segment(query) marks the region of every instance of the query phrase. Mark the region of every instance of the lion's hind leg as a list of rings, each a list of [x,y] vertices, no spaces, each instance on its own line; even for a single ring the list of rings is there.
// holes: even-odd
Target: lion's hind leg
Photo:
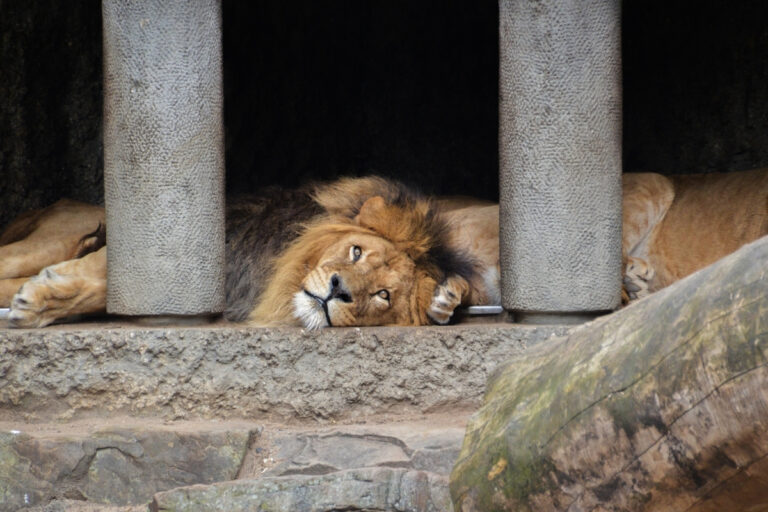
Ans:
[[[23,284],[11,301],[11,309],[8,319],[11,327],[41,327],[49,324],[58,319],[78,314],[101,312],[106,308],[106,246],[98,250],[80,258],[66,261],[46,268]]]
[[[23,214],[10,224],[0,235],[0,279],[13,279],[33,276],[46,267],[81,255],[98,248],[98,240],[104,224],[104,208],[67,200],[62,200],[42,210]]]
[[[30,278],[27,277],[18,278],[0,279],[0,308],[5,308],[9,307],[13,297],[24,283]]]

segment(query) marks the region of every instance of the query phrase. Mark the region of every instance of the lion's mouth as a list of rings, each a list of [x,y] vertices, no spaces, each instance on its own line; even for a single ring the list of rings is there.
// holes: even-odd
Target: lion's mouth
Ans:
[[[331,327],[333,326],[330,317],[328,307],[328,300],[320,297],[312,293],[305,289],[303,289],[303,292],[312,299],[318,303],[321,307],[324,313],[327,324],[327,326]]]

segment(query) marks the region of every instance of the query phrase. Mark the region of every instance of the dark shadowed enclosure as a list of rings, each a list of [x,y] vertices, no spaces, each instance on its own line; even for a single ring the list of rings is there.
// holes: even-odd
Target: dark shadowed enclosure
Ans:
[[[271,184],[295,185],[309,180],[373,173],[396,177],[431,192],[468,194],[494,199],[498,196],[497,124],[498,108],[498,16],[496,2],[372,1],[311,0],[246,2],[223,0],[227,189],[236,193]],[[768,165],[768,11],[764,1],[629,1],[623,3],[624,133],[624,171],[647,170],[673,174],[746,169]],[[0,0],[0,226],[25,209],[43,206],[63,196],[99,203],[103,197],[101,8],[98,0],[72,2]]]

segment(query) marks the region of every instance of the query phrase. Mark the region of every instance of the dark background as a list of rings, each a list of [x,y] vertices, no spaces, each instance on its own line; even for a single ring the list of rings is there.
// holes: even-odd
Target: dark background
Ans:
[[[372,172],[397,177],[431,192],[468,194],[495,199],[498,193],[497,135],[497,7],[495,1],[359,0],[223,0],[227,189],[240,192],[269,184],[295,185],[306,180]],[[626,171],[652,170],[669,174],[747,169],[768,165],[768,1],[626,0],[623,5],[624,96],[624,165]],[[102,200],[101,77],[101,12],[99,0],[0,0],[0,226],[24,209],[43,206],[63,196],[94,202]]]

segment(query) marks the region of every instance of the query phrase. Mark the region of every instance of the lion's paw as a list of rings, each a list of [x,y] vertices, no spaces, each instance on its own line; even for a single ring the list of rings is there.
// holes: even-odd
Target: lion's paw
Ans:
[[[66,315],[69,309],[69,305],[77,294],[72,277],[62,276],[47,267],[36,276],[28,280],[12,298],[10,312],[8,318],[10,326],[24,328],[43,327]]]
[[[623,279],[623,285],[624,291],[628,300],[634,300],[642,298],[650,294],[650,283],[656,274],[653,269],[644,259],[629,257],[627,263]]]
[[[428,317],[437,324],[445,325],[449,322],[456,308],[461,304],[463,295],[467,292],[468,288],[467,282],[462,278],[453,276],[447,278],[443,283],[437,286],[431,303],[427,312]]]

